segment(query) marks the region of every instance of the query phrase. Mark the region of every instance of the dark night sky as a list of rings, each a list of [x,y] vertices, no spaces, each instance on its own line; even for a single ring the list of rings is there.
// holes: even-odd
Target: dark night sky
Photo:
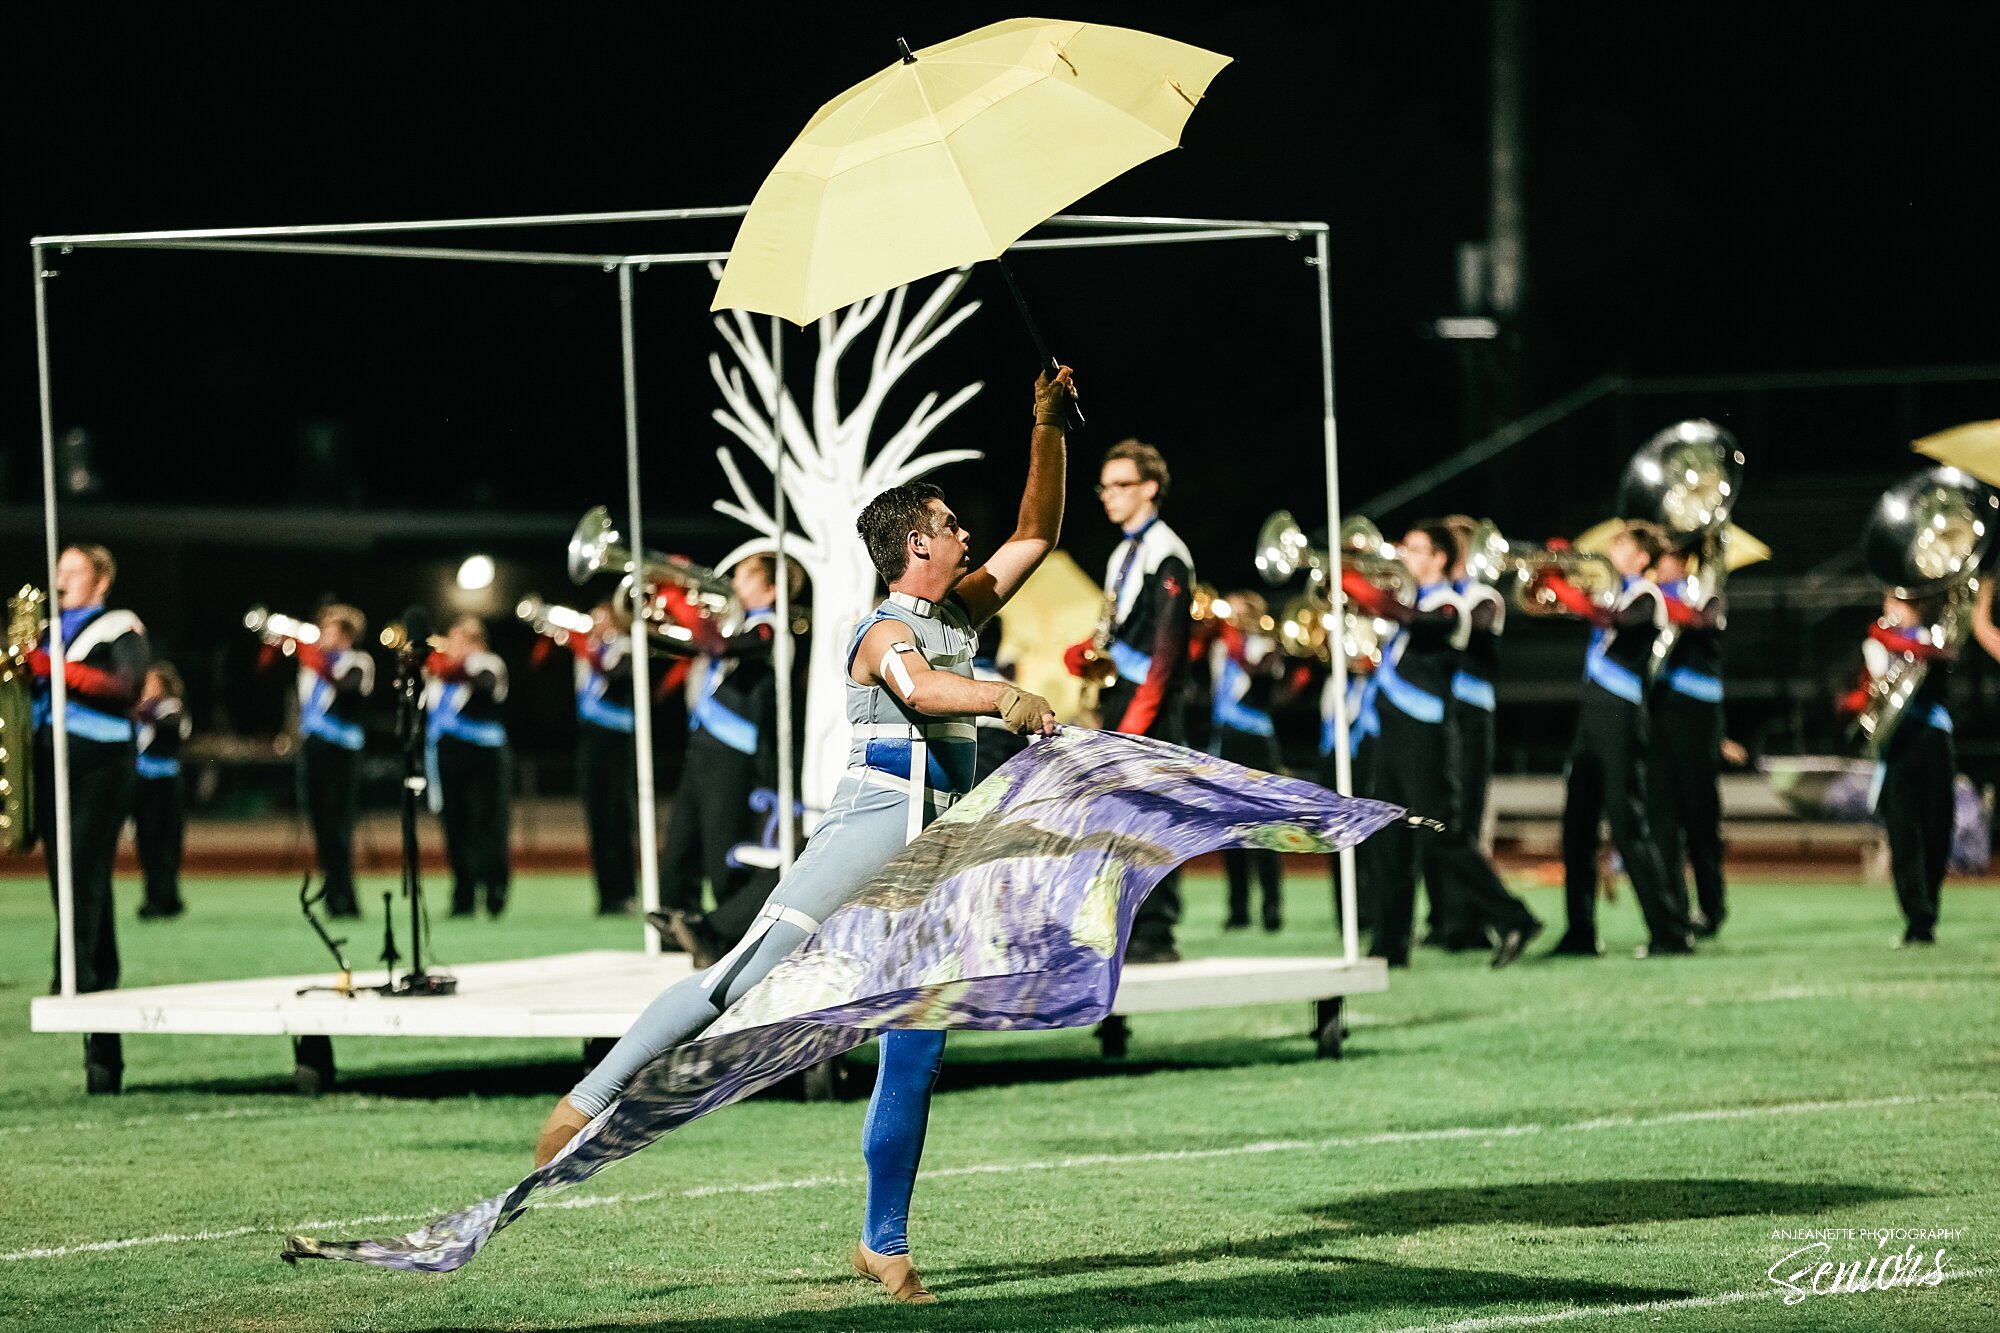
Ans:
[[[920,46],[1014,12],[985,6],[903,5],[513,9],[479,6],[221,8],[94,6],[18,19],[7,52],[7,235],[603,210],[744,201],[817,103],[886,63],[897,34]],[[1651,374],[1995,362],[1993,21],[1977,6],[1531,4],[1529,10],[1527,405],[1612,369]],[[111,497],[265,505],[295,502],[571,510],[619,492],[616,339],[611,278],[596,274],[399,263],[95,252],[61,259],[55,302],[58,424],[91,429]],[[1453,302],[1453,248],[1485,230],[1486,9],[1474,3],[1070,6],[1063,16],[1139,25],[1236,56],[1190,124],[1184,151],[1149,163],[1084,202],[1091,211],[1331,220],[1340,407],[1348,495],[1365,496],[1464,443],[1454,351],[1417,333]],[[1320,515],[1312,282],[1296,246],[1259,244],[1022,259],[1059,353],[1079,366],[1102,443],[1136,432],[1171,451],[1191,544],[1243,559],[1256,521],[1278,501]],[[682,271],[640,279],[649,509],[699,515],[717,493],[706,277]],[[989,274],[985,310],[930,368],[941,386],[981,377],[989,387],[935,443],[985,446],[1003,461],[943,478],[989,528],[1010,507],[1030,357]],[[1902,466],[1898,424],[1928,430],[1998,409],[1939,393],[1892,417],[1870,406],[1736,421],[1766,476]],[[29,268],[21,257],[5,278],[6,500],[30,501],[37,485]],[[654,227],[562,238],[584,249],[727,246],[727,227]],[[1605,493],[1630,442],[1606,438],[1608,420],[1535,467],[1602,462],[1577,488]],[[345,471],[331,480],[302,466],[300,439],[317,423],[339,440]],[[1477,480],[1447,499],[1515,506],[1502,522],[1533,527],[1520,488]]]

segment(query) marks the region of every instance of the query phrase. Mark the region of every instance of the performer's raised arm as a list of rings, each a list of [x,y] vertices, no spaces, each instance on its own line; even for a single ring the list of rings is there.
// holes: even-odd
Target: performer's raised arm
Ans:
[[[972,571],[959,583],[956,594],[976,628],[990,618],[1017,592],[1054,546],[1060,533],[1065,501],[1066,446],[1064,429],[1066,400],[1076,397],[1071,368],[1062,366],[1053,381],[1045,373],[1037,379],[1029,470],[1014,531],[982,566]]]

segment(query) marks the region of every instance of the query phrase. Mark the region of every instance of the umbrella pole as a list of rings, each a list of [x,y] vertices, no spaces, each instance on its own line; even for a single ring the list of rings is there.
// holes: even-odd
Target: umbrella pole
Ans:
[[[1036,350],[1043,372],[1053,378],[1060,365],[1051,354],[1021,288],[1010,267],[1004,258],[994,260],[1006,282]],[[1066,432],[1073,435],[1083,429],[1085,420],[1073,397],[1067,404],[1068,427]]]

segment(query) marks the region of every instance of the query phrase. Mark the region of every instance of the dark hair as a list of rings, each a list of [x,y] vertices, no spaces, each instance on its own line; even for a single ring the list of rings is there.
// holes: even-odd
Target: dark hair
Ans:
[[[1665,529],[1658,524],[1645,520],[1627,520],[1624,532],[1630,536],[1645,554],[1650,565],[1671,547],[1671,541]]]
[[[64,547],[65,551],[74,551],[85,557],[91,565],[96,576],[108,583],[114,581],[116,576],[116,562],[108,548],[103,545],[95,543],[77,543],[73,542]]]
[[[1435,549],[1443,555],[1447,572],[1457,563],[1460,547],[1459,538],[1445,519],[1423,519],[1411,524],[1407,530],[1424,534]]]
[[[928,536],[937,532],[937,517],[930,507],[930,501],[943,499],[943,491],[933,483],[914,480],[879,493],[863,510],[857,520],[856,527],[876,570],[886,583],[892,583],[903,575],[908,565],[907,539],[912,532]]]
[[[744,558],[744,562],[757,568],[767,585],[775,588],[777,584],[776,575],[777,559],[774,553],[757,553]],[[796,558],[788,558],[787,563],[789,574],[789,595],[796,600],[803,590],[806,577],[804,567]]]
[[[1133,438],[1119,442],[1107,451],[1103,461],[1107,463],[1122,459],[1134,462],[1142,482],[1151,481],[1157,484],[1157,492],[1154,498],[1155,503],[1163,502],[1169,490],[1171,478],[1168,467],[1160,451],[1152,445]]]
[[[185,684],[179,671],[171,662],[164,660],[155,660],[148,667],[149,673],[157,675],[161,680],[165,696],[178,700],[185,699]]]

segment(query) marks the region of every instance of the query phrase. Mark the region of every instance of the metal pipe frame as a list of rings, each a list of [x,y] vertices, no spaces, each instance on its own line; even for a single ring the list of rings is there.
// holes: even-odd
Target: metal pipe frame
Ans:
[[[694,251],[620,255],[305,241],[296,238],[737,218],[749,212],[747,205],[702,208],[257,228],[221,228],[39,236],[30,239],[36,274],[36,318],[41,397],[45,519],[52,595],[59,549],[56,543],[56,494],[43,248],[205,251],[593,267],[618,274],[630,539],[633,550],[642,550],[632,273],[649,268],[724,261],[728,251]],[[1337,527],[1340,513],[1334,401],[1327,223],[1078,214],[1052,216],[1043,226],[1119,234],[1022,239],[1009,249],[1054,250],[1264,239],[1314,239],[1320,326],[1323,412],[1330,522]],[[633,581],[634,709],[642,899],[645,911],[659,910],[659,888],[648,658],[639,579]],[[60,968],[63,995],[75,994],[74,913],[67,790],[66,693],[60,671],[52,677]],[[791,806],[789,633],[778,634],[780,766],[780,837],[787,868],[795,852]],[[1351,795],[1344,661],[1336,651],[1333,664],[1336,790]],[[1343,950],[1349,964],[1358,959],[1354,855],[1351,848],[1340,855]],[[780,630],[788,630],[789,592],[784,545],[783,446],[775,469]],[[52,657],[61,660],[60,615],[51,615]],[[662,951],[659,935],[648,926],[644,932],[648,954]],[[777,385],[780,426],[785,394],[782,378]],[[1336,549],[1331,574],[1337,586],[1340,560]],[[774,356],[781,369],[782,355],[774,336]]]
[[[1315,268],[1320,337],[1320,359],[1327,500],[1330,533],[1338,531],[1341,520],[1330,287],[1330,232],[1324,225],[1315,231],[1313,264]],[[1333,703],[1335,790],[1343,796],[1353,795],[1347,691],[1348,673],[1341,634],[1335,633],[1329,638]],[[1351,966],[1359,960],[1356,850],[1349,846],[1338,853],[1340,925],[1344,960]],[[1341,597],[1342,557],[1339,541],[1328,542],[1329,594]]]
[[[44,493],[45,544],[48,573],[48,631],[50,636],[52,728],[55,827],[53,831],[58,922],[58,985],[61,996],[72,997],[77,994],[73,869],[71,853],[71,824],[68,782],[67,697],[63,628],[56,575],[60,552],[57,526],[50,353],[48,333],[46,281],[51,274],[43,268],[43,247],[36,246],[31,249],[34,265],[38,377]]]

